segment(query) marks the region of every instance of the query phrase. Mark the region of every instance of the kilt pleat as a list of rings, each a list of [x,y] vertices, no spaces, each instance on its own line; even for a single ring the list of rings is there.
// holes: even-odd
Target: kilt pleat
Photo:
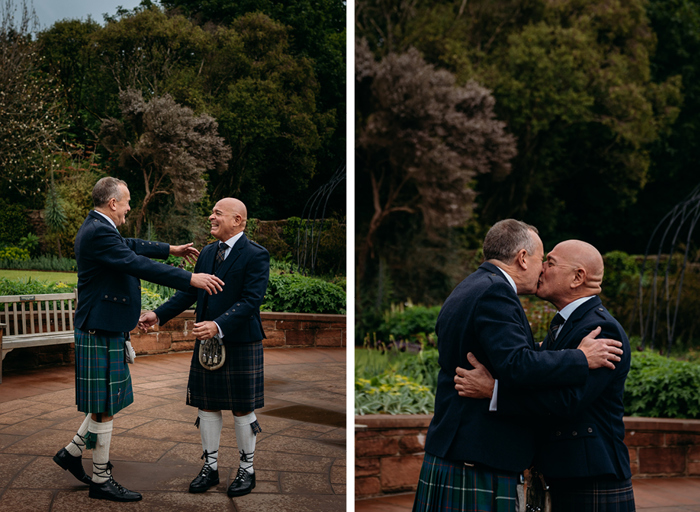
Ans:
[[[566,481],[548,480],[552,501],[552,512],[587,512],[591,511],[602,512],[632,512],[636,511],[633,490],[631,479],[621,480],[613,480],[567,479]]]
[[[86,413],[105,413],[112,416],[133,402],[133,393],[130,372],[124,356],[124,333],[107,333],[103,332],[93,333],[76,328],[74,332],[75,346],[76,388],[76,403],[79,411]]]
[[[248,412],[264,407],[264,370],[262,341],[250,343],[230,343],[225,345],[226,351],[226,359],[222,367],[214,371],[206,369],[199,363],[199,339],[195,346],[189,374],[186,403],[191,406],[203,409],[214,410],[231,410],[235,412]]]
[[[445,460],[426,453],[421,470],[413,508],[414,512],[458,511],[483,512],[516,512],[516,493],[517,475],[513,473],[499,473],[476,467],[469,467],[461,463]]]

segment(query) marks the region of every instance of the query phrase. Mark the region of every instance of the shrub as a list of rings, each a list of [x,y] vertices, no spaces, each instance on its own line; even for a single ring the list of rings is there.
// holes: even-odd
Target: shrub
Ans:
[[[346,314],[346,298],[344,290],[338,286],[319,279],[306,277],[296,274],[285,274],[279,275],[271,274],[266,295],[261,310],[268,311],[328,314]]]
[[[17,247],[10,246],[2,249],[0,249],[0,260],[17,261],[26,261],[30,260],[30,254],[28,250]]]
[[[410,305],[406,307],[403,306],[399,307],[392,306],[391,310],[385,313],[384,317],[384,321],[379,328],[377,334],[382,341],[387,340],[391,337],[395,340],[400,341],[417,340],[424,339],[435,331],[435,327],[437,319],[441,306],[435,306],[429,307],[417,305]]]
[[[356,379],[355,386],[355,410],[358,415],[383,413],[388,414],[426,414],[434,412],[435,395],[428,387],[414,382],[402,375],[392,374],[373,378],[369,380],[361,378]]]
[[[680,361],[662,356],[649,351],[632,353],[631,369],[626,381],[624,396],[625,409],[626,415],[639,416],[673,418],[700,418],[700,365],[690,362]]]
[[[355,402],[356,414],[374,414],[378,413],[397,414],[408,414],[431,413],[434,407],[434,396],[437,385],[438,366],[438,351],[434,348],[427,348],[417,353],[401,352],[395,349],[383,351],[372,349],[355,349],[355,385],[356,397]]]
[[[0,198],[0,243],[14,244],[18,243],[20,239],[29,229],[26,213],[21,205],[8,203],[4,200]]]
[[[65,271],[76,272],[77,268],[76,260],[69,258],[59,258],[56,256],[47,256],[45,255],[34,258],[22,260],[13,260],[3,259],[0,252],[0,268],[10,269],[29,270]]]
[[[74,291],[74,286],[62,282],[54,283],[50,283],[30,278],[26,280],[22,279],[11,280],[6,278],[0,278],[0,295],[32,295],[54,293],[65,293]]]

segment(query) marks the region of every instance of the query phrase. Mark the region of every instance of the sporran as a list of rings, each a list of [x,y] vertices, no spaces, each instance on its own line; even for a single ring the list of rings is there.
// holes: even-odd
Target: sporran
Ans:
[[[211,338],[200,342],[199,347],[199,361],[203,368],[210,370],[216,370],[222,367],[225,361],[226,355],[225,347],[222,339],[221,339],[218,334]]]

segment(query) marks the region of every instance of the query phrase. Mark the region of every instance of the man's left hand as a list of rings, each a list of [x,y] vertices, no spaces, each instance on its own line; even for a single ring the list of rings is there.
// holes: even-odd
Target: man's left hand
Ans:
[[[193,333],[197,339],[202,340],[210,339],[220,332],[219,331],[216,323],[212,321],[202,321],[204,322],[195,323],[194,326]]]
[[[193,264],[197,261],[196,260],[200,253],[197,249],[193,247],[193,243],[190,243],[182,245],[176,246],[170,245],[170,254],[179,257],[183,257],[188,263]]]
[[[491,400],[493,393],[495,381],[487,368],[483,366],[471,352],[467,354],[468,362],[475,368],[470,371],[460,367],[456,367],[456,374],[454,378],[455,388],[458,392],[459,396],[480,399],[486,398]]]

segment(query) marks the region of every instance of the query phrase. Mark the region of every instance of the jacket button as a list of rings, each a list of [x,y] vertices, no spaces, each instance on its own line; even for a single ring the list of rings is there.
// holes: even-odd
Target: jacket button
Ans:
[[[108,295],[105,295],[105,298],[108,298]]]
[[[578,431],[573,431],[572,434],[572,436],[576,436],[578,435],[577,432]]]
[[[123,300],[124,303],[126,300],[126,298],[121,299]]]
[[[590,426],[588,429],[588,433],[592,433],[593,431],[593,430]]]
[[[230,315],[228,314],[230,313],[225,313],[226,316]]]
[[[554,434],[557,436],[561,436],[561,432],[559,431],[558,431]]]
[[[233,309],[232,308],[232,312],[235,312],[237,310]]]

